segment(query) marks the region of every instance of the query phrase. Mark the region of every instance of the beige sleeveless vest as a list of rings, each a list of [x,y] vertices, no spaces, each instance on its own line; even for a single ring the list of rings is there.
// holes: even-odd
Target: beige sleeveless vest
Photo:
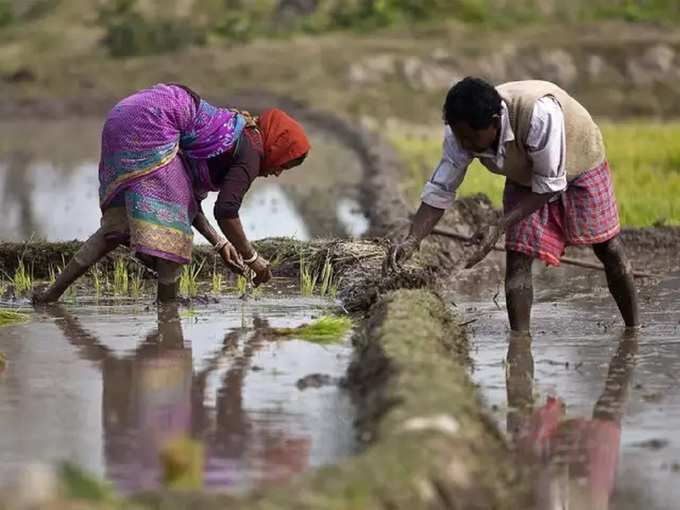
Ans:
[[[605,148],[600,130],[584,107],[558,86],[550,82],[535,80],[503,83],[496,88],[508,107],[510,124],[516,139],[505,144],[506,153],[501,173],[513,182],[530,187],[532,179],[532,163],[524,143],[527,138],[534,106],[537,100],[545,96],[552,96],[560,103],[565,118],[566,156],[565,163],[568,181],[601,164],[605,158]]]

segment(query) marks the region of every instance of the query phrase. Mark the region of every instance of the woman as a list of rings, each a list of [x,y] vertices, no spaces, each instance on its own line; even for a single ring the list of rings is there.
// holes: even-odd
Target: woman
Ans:
[[[162,303],[176,298],[181,265],[190,262],[192,245],[192,225],[209,241],[232,272],[242,273],[246,264],[255,272],[255,284],[267,282],[271,277],[269,263],[255,251],[245,236],[238,213],[242,199],[255,177],[275,175],[301,164],[311,147],[301,125],[280,110],[270,109],[255,119],[246,112],[212,106],[187,87],[174,84],[160,84],[123,99],[110,111],[103,129],[99,177],[100,204],[103,214],[100,229],[88,239],[52,285],[44,292],[33,295],[36,303],[56,302],[68,287],[102,257],[120,244],[128,245],[142,262],[158,273],[158,298]],[[219,191],[214,213],[226,240],[212,228],[199,205],[210,191]]]

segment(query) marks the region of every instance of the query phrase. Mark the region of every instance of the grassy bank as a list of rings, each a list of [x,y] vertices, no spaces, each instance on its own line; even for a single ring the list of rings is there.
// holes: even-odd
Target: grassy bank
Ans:
[[[680,224],[680,122],[661,123],[641,120],[622,123],[601,123],[614,180],[615,189],[622,223],[626,226],[637,227],[649,226],[660,223],[675,225]],[[424,134],[409,137],[400,129],[391,129],[390,138],[408,164],[408,174],[404,179],[404,191],[413,204],[417,203],[424,182],[428,179],[441,156],[441,128],[437,127]],[[475,161],[469,170],[459,192],[460,197],[482,192],[487,194],[496,206],[501,206],[504,179],[491,173]]]

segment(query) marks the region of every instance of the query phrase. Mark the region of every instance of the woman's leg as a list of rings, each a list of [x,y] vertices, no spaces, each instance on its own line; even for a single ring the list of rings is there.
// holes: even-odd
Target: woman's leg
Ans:
[[[42,293],[36,292],[33,296],[33,303],[49,303],[56,302],[72,283],[81,276],[93,265],[105,255],[117,247],[120,242],[107,239],[105,228],[100,228],[84,243],[72,259],[66,266],[56,279],[55,283]]]
[[[173,301],[177,299],[179,279],[181,270],[181,264],[158,258],[156,262],[156,266],[158,274],[158,281],[157,296],[159,303],[165,303]]]

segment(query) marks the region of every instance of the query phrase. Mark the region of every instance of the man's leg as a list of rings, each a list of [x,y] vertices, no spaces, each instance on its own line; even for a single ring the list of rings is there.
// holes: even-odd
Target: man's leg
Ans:
[[[640,323],[638,301],[632,268],[624,252],[623,244],[618,235],[605,242],[593,245],[594,252],[604,266],[609,289],[616,302],[624,321],[626,327],[637,327]]]
[[[179,281],[181,269],[181,265],[167,260],[158,258],[156,263],[156,267],[158,272],[158,278],[157,297],[159,303],[166,303],[171,302],[177,299]]]
[[[81,276],[93,265],[105,255],[117,247],[119,243],[116,241],[107,240],[104,229],[100,228],[84,243],[72,259],[57,277],[55,283],[42,293],[35,293],[32,300],[36,303],[47,303],[56,302],[60,297],[75,280]]]
[[[508,251],[506,255],[506,274],[505,281],[506,303],[510,325],[512,331],[529,331],[530,327],[530,314],[533,301],[532,268],[533,257],[514,251]]]

